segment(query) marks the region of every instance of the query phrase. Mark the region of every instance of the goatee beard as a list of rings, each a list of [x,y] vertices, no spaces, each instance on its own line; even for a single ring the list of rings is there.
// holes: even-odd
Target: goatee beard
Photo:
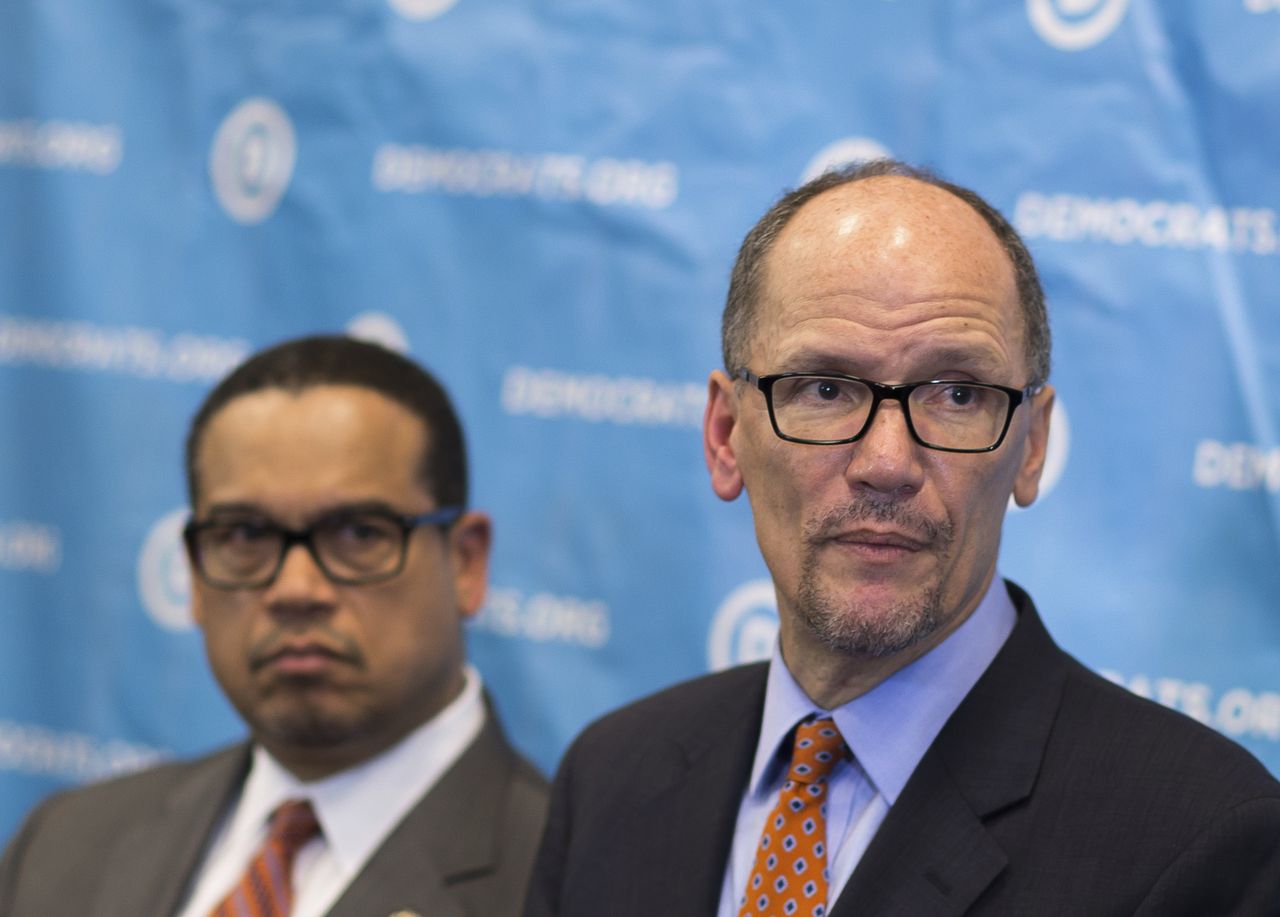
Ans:
[[[883,657],[909,648],[937,631],[945,620],[940,582],[935,582],[890,607],[869,612],[852,597],[835,595],[820,585],[820,557],[824,544],[831,536],[860,522],[888,523],[936,555],[944,556],[949,552],[954,536],[950,522],[938,522],[909,509],[900,502],[864,498],[832,511],[806,525],[805,546],[796,598],[796,610],[799,618],[824,647],[843,654]]]

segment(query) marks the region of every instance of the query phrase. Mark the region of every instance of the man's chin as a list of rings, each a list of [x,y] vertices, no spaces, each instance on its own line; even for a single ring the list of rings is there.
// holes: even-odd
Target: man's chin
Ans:
[[[366,728],[361,718],[356,712],[334,703],[332,698],[308,697],[278,697],[255,712],[249,720],[253,723],[255,735],[269,737],[273,742],[298,747],[317,748],[344,744],[361,734]]]
[[[907,650],[934,634],[942,624],[939,602],[935,593],[918,589],[906,593],[890,585],[878,586],[864,585],[857,590],[836,592],[802,589],[797,606],[799,617],[811,634],[826,648],[843,654],[883,657]]]
[[[330,748],[343,745],[350,741],[356,735],[349,722],[315,719],[306,720],[294,719],[285,719],[264,724],[263,734],[270,737],[274,744],[300,748]]]

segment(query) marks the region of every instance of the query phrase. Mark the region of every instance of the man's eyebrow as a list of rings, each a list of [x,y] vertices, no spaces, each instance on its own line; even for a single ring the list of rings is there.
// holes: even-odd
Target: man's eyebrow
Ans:
[[[401,515],[401,511],[385,501],[373,499],[353,502],[335,504],[319,510],[310,517],[315,519],[372,512],[380,512]]]
[[[809,349],[804,349],[783,355],[779,361],[780,368],[771,370],[787,372],[796,371],[845,371],[859,362],[856,356]]]
[[[1002,369],[1002,361],[996,353],[983,349],[944,347],[934,350],[925,350],[909,355],[913,364],[929,368],[929,374],[943,373],[949,370],[995,373]],[[804,349],[785,355],[780,362],[785,364],[784,368],[775,371],[843,372],[858,376],[858,367],[863,361],[859,355],[850,353],[841,354],[824,350]]]
[[[306,515],[308,524],[322,519],[371,512],[389,513],[395,515],[402,515],[400,510],[383,500],[370,499],[359,501],[339,503],[320,507]],[[230,501],[212,504],[207,511],[207,516],[214,517],[233,515],[249,515],[274,520],[275,515],[259,504],[247,501]]]
[[[250,502],[233,501],[212,504],[207,508],[206,515],[210,516],[229,515],[249,515],[266,516],[270,515],[259,505]]]
[[[938,351],[925,351],[918,356],[921,365],[942,367],[936,372],[942,372],[948,369],[956,369],[970,371],[998,372],[1002,367],[1002,361],[996,353],[983,349],[946,348]]]

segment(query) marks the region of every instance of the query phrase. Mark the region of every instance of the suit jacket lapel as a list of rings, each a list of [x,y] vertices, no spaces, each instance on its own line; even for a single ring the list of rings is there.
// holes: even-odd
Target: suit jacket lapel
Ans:
[[[479,736],[385,840],[331,910],[328,917],[371,917],[407,909],[435,917],[463,917],[463,908],[448,887],[451,880],[495,870],[503,792],[516,761],[491,713]]]
[[[102,871],[104,878],[99,900],[105,904],[98,917],[135,917],[139,914],[173,914],[182,903],[189,883],[215,827],[234,793],[238,792],[249,765],[248,746],[242,745],[226,750],[198,766],[161,801],[153,813],[122,829],[118,842],[103,854],[108,860]]]
[[[743,671],[744,681],[718,703],[699,713],[699,720],[682,726],[682,737],[644,764],[643,772],[663,775],[634,814],[620,819],[619,828],[634,838],[635,875],[663,878],[658,887],[648,889],[639,914],[651,915],[705,917],[717,909],[742,794],[747,783],[759,733],[767,666],[759,665]],[[611,903],[610,914],[632,914],[624,905],[616,911]]]
[[[991,838],[932,749],[924,758],[863,857],[832,911],[832,917],[859,915],[926,917],[961,914],[1004,867],[1008,859]]]
[[[404,911],[431,917],[464,917],[463,907],[449,889],[447,878],[433,859],[430,846],[420,838],[398,837],[399,832],[386,841],[328,913],[328,917],[380,917]]]
[[[884,821],[832,911],[832,917],[851,917],[862,914],[938,917],[963,914],[1007,865],[1007,856],[989,835],[983,821],[1026,798],[1033,788],[1061,698],[1066,671],[1063,658],[1050,639],[1026,594],[1010,583],[1010,592],[1019,611],[1019,621],[1002,649],[934,741]]]

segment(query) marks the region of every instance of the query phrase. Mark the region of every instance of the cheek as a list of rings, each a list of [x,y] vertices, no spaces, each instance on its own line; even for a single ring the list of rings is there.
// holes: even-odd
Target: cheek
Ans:
[[[213,592],[211,588],[207,587],[193,597],[193,615],[202,632],[207,654],[215,667],[224,668],[236,662],[249,641],[249,624],[252,614],[247,608],[243,597],[236,593]]]
[[[414,575],[406,578],[381,594],[365,596],[366,601],[350,606],[358,638],[367,656],[397,670],[429,665],[432,658],[448,655],[455,644],[460,644],[461,621],[457,613],[451,582],[446,586],[431,576]]]
[[[756,537],[767,565],[776,578],[792,579],[805,554],[804,535],[807,525],[835,507],[848,502],[849,490],[844,477],[847,455],[839,447],[818,453],[819,448],[779,443],[783,448],[764,450],[744,479],[753,514]]]
[[[1003,462],[998,467],[987,469],[972,469],[968,474],[954,474],[941,478],[950,495],[950,499],[944,498],[957,541],[963,551],[980,552],[997,546],[1016,470],[1009,462]]]
[[[743,477],[744,486],[751,506],[758,538],[763,545],[772,537],[784,534],[786,530],[793,527],[800,512],[801,490],[785,463],[775,461],[755,464]]]
[[[750,461],[744,468],[744,481],[753,506],[781,516],[799,516],[816,504],[832,498],[830,491],[844,489],[844,470],[849,456],[841,447],[817,447],[788,443],[777,438],[770,431],[763,443],[756,441],[749,455]]]
[[[239,707],[251,701],[254,695],[252,687],[253,677],[249,669],[247,645],[241,641],[241,633],[230,627],[215,625],[204,629],[204,649],[211,673],[235,706]]]

